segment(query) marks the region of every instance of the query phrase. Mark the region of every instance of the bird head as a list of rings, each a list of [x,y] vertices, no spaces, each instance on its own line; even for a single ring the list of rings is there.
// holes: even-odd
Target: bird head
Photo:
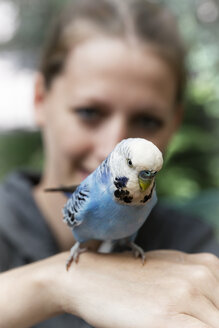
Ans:
[[[145,195],[149,195],[152,189],[154,184],[153,182],[158,171],[162,168],[163,160],[162,154],[158,148],[151,142],[145,139],[139,138],[128,138],[130,139],[125,139],[118,144],[110,155],[110,166],[115,188],[119,191],[125,190],[132,204],[141,202]],[[122,192],[123,196],[124,192]]]

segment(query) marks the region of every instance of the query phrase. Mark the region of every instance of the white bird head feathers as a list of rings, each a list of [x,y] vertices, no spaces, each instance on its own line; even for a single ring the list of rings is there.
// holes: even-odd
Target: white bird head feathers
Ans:
[[[124,188],[129,197],[125,199],[132,200],[129,202],[133,205],[142,204],[142,201],[148,197],[152,192],[154,185],[154,179],[157,172],[162,168],[163,162],[162,152],[150,141],[140,138],[128,138],[130,139],[125,139],[120,142],[111,153],[108,158],[115,189],[118,189],[117,195],[118,193],[117,201],[124,201],[119,196]],[[116,183],[119,179],[125,183]]]

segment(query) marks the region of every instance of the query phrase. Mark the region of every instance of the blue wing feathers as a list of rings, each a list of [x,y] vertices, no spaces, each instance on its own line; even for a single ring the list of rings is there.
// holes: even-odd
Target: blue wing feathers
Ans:
[[[82,219],[80,215],[80,212],[86,202],[89,198],[90,191],[89,190],[88,184],[82,184],[78,186],[78,187],[68,200],[63,210],[63,219],[72,229],[76,226],[80,224],[82,221]]]

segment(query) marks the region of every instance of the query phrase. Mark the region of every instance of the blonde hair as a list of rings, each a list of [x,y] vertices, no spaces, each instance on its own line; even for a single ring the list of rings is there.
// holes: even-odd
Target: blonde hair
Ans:
[[[179,33],[176,21],[172,14],[166,8],[156,5],[145,0],[72,0],[65,9],[54,22],[41,57],[40,70],[44,76],[47,88],[49,88],[53,80],[62,70],[69,52],[81,41],[99,34],[110,37],[118,37],[122,39],[128,39],[133,38],[139,42],[153,45],[160,55],[168,64],[172,69],[175,75],[178,87],[176,97],[177,103],[182,100],[186,79],[185,56],[185,48]]]

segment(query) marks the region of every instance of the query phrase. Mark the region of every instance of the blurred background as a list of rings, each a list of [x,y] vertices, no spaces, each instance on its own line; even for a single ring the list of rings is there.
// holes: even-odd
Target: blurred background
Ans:
[[[188,46],[189,53],[187,64],[190,71],[190,79],[186,93],[186,109],[184,123],[182,127],[169,148],[166,164],[158,179],[158,192],[163,201],[187,211],[200,215],[205,219],[214,224],[219,238],[219,142],[219,4],[219,0],[153,0],[166,5],[174,12],[177,17],[182,34]],[[42,166],[42,149],[40,136],[34,124],[32,97],[33,81],[39,58],[41,46],[46,35],[52,18],[68,0],[0,0],[0,92],[1,96],[0,109],[0,180],[8,173],[17,168],[26,168],[40,170]]]

